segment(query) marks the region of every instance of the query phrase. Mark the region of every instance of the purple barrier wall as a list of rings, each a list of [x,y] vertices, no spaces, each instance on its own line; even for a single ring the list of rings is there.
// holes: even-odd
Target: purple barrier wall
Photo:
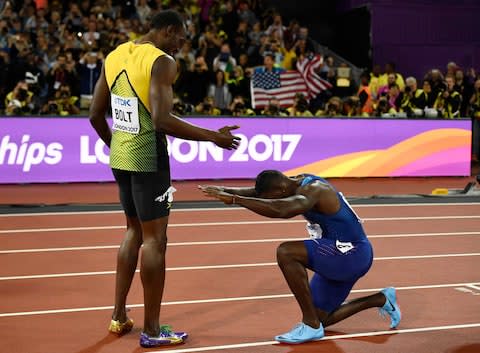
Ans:
[[[470,174],[470,157],[471,123],[467,120],[401,120],[347,119],[227,118],[193,118],[187,119],[202,126],[217,129],[225,125],[241,125],[236,133],[243,139],[237,151],[223,150],[208,142],[187,141],[169,137],[169,149],[172,172],[172,178],[178,180],[228,178],[254,178],[262,169],[277,169],[290,174],[308,172],[330,177],[401,176],[462,176]],[[0,183],[85,182],[108,181],[113,180],[108,164],[108,150],[85,118],[2,118],[0,126]]]
[[[464,0],[460,1],[450,0],[427,0],[423,1],[407,0],[400,1],[382,0],[341,0],[339,7],[342,11],[359,6],[369,6],[371,13],[371,28],[373,63],[383,65],[390,60],[396,63],[398,72],[402,73],[405,77],[411,75],[421,79],[428,70],[435,68],[445,71],[448,62],[453,61],[465,69],[472,67],[478,70],[480,66],[480,28],[477,24],[480,11],[480,2],[476,0]]]

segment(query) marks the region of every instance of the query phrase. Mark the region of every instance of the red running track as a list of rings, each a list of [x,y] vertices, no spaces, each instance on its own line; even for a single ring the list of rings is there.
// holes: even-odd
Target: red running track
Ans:
[[[388,322],[381,319],[372,308],[329,328],[325,340],[296,346],[280,345],[273,341],[273,336],[288,330],[300,319],[300,312],[275,263],[275,248],[281,241],[305,237],[304,222],[299,218],[288,220],[274,220],[261,217],[242,209],[190,210],[173,211],[170,222],[167,261],[167,278],[161,322],[190,333],[189,341],[180,346],[146,350],[137,346],[143,316],[141,284],[137,273],[129,296],[130,316],[137,322],[133,332],[120,338],[107,333],[113,295],[116,251],[123,235],[123,215],[119,212],[49,214],[0,215],[0,342],[3,352],[36,353],[106,353],[156,351],[162,352],[289,353],[297,352],[362,353],[469,353],[480,352],[480,209],[478,204],[400,205],[360,205],[353,207],[363,219],[375,251],[375,260],[371,271],[356,284],[351,298],[372,293],[388,285],[396,285],[404,318],[397,330],[389,330]]]

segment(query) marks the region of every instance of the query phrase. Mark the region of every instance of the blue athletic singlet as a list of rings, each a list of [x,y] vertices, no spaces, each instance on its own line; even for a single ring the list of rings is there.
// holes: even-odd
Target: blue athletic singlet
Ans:
[[[366,235],[362,226],[361,220],[346,201],[342,193],[337,191],[337,194],[341,205],[340,209],[336,214],[330,215],[325,215],[313,210],[309,211],[304,214],[305,219],[312,225],[318,224],[321,229],[321,237],[323,238],[337,240],[344,242],[360,241],[366,239]],[[308,175],[302,182],[300,186],[304,186],[318,180],[331,186],[326,180],[320,177],[312,175]]]
[[[311,239],[303,240],[308,253],[309,268],[315,272],[310,282],[311,294],[315,306],[327,312],[333,312],[344,302],[357,280],[367,273],[373,262],[373,250],[363,228],[361,219],[357,215],[340,192],[336,191],[340,204],[340,208],[338,212],[332,215],[326,215],[311,209],[303,215],[308,222],[307,229]],[[325,179],[312,175],[306,175],[300,186],[304,186],[318,180],[329,185]]]

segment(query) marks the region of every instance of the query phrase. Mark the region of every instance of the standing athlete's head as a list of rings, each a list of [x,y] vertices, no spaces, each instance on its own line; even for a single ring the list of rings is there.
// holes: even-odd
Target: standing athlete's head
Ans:
[[[185,25],[182,16],[177,12],[173,10],[167,10],[159,12],[152,17],[150,25],[150,32],[146,35],[146,39],[150,40],[157,47],[167,53],[172,55],[182,47],[185,40]]]

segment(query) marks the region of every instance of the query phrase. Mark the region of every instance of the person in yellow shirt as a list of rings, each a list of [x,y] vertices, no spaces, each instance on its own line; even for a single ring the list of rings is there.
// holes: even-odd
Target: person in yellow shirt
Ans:
[[[394,74],[395,76],[395,82],[398,86],[401,92],[403,92],[405,87],[405,83],[403,77],[400,73],[396,72],[396,68],[394,62],[390,62],[385,65],[385,70],[384,74],[379,77],[379,88],[388,84],[388,78],[389,74]]]
[[[140,272],[144,293],[144,326],[140,338],[140,346],[149,348],[182,343],[189,336],[184,332],[173,332],[169,326],[160,325],[160,313],[165,277],[165,259],[168,219],[175,189],[171,184],[166,135],[189,140],[210,141],[225,149],[237,149],[240,140],[231,133],[238,126],[226,126],[214,131],[190,123],[173,114],[173,86],[177,68],[172,55],[184,44],[186,33],[182,17],[177,11],[168,10],[159,12],[152,17],[149,32],[138,40],[121,44],[106,57],[100,77],[96,84],[90,109],[90,121],[99,136],[110,149],[110,166],[120,191],[120,200],[126,216],[127,232],[118,252],[115,294],[115,304],[109,331],[120,335],[129,332],[133,326],[133,321],[126,315],[126,300],[136,268],[141,248]],[[112,127],[107,123],[106,116],[109,105],[112,110]]]

